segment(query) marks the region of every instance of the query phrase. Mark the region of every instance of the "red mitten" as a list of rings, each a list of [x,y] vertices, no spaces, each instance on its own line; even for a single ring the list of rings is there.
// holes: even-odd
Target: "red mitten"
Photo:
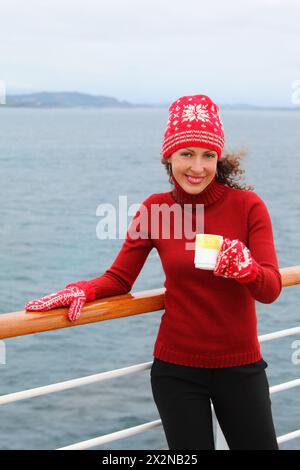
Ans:
[[[232,240],[224,237],[222,245],[217,257],[214,273],[217,276],[236,279],[239,283],[246,283],[255,279],[258,273],[258,265],[252,256],[250,251],[242,241],[236,239]]]
[[[87,302],[89,302],[95,299],[95,291],[88,281],[81,281],[69,284],[63,289],[51,294],[38,299],[35,299],[26,303],[25,308],[28,311],[46,311],[64,306],[69,306],[68,317],[71,321],[77,320],[80,316],[83,305]]]

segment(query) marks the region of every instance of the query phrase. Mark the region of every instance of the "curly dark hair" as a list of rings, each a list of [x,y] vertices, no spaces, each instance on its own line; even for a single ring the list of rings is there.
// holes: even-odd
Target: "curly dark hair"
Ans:
[[[223,154],[217,163],[217,181],[229,187],[243,190],[252,191],[256,188],[251,185],[247,185],[239,182],[244,176],[245,170],[241,169],[241,161],[247,153],[247,149],[239,149],[241,150],[229,152],[225,151],[224,156]],[[166,159],[162,157],[161,162],[165,167],[168,175],[170,184],[174,186],[172,179],[171,165]]]

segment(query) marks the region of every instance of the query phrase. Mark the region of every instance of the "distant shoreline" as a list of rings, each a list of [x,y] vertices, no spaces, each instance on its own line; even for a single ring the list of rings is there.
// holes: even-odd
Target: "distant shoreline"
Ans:
[[[102,96],[76,92],[39,92],[27,94],[6,95],[6,103],[0,105],[0,108],[16,108],[45,109],[99,109],[116,108],[120,109],[155,108],[168,108],[170,103],[151,104],[147,103],[131,103],[127,101],[121,101],[113,97]],[[288,107],[280,106],[258,106],[245,103],[237,103],[235,104],[220,104],[219,107],[222,110],[252,110],[256,111],[261,110],[300,111],[300,105]]]
[[[168,106],[160,105],[142,105],[126,107],[122,106],[104,106],[100,107],[92,106],[50,106],[18,105],[0,104],[0,113],[2,109],[7,109],[14,110],[12,109],[45,110],[100,110],[117,109],[122,110],[127,109],[125,110],[133,109],[131,110],[142,109],[168,109]],[[288,111],[299,112],[300,108],[276,107],[255,107],[251,108],[240,106],[220,106],[220,111],[247,111],[251,112],[260,111]]]

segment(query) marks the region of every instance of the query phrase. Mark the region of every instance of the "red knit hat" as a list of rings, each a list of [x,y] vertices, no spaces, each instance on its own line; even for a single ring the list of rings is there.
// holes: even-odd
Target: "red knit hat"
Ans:
[[[223,124],[220,117],[218,106],[206,95],[194,95],[190,96],[185,96],[181,97],[171,104],[169,108],[169,115],[167,123],[167,127],[164,134],[161,153],[164,158],[168,158],[175,151],[188,145],[193,146],[201,146],[216,151],[218,155],[218,159],[220,159],[224,144],[224,137]]]

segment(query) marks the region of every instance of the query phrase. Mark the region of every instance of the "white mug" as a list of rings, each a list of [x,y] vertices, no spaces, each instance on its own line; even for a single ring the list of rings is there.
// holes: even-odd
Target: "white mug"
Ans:
[[[223,236],[219,235],[209,234],[196,234],[195,247],[195,255],[194,259],[195,267],[198,268],[208,270],[214,270],[216,262],[217,257],[223,241]]]

